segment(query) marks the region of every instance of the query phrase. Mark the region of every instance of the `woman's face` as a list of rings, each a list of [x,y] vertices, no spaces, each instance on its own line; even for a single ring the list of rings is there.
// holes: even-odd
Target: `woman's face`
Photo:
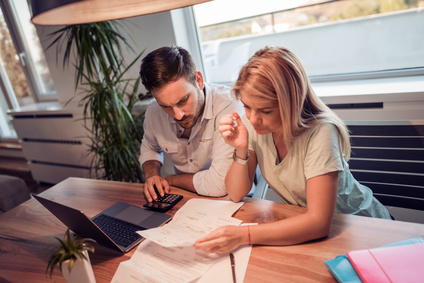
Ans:
[[[264,135],[272,133],[279,133],[282,129],[282,122],[277,101],[270,100],[246,93],[241,93],[241,100],[244,106],[245,110],[246,117],[248,118],[255,130],[259,135]]]

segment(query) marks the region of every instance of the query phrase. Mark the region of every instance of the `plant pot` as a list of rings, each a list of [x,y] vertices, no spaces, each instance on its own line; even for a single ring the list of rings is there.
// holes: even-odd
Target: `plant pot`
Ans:
[[[70,273],[69,271],[69,260],[63,262],[62,267],[62,274],[64,277],[67,283],[95,283],[96,281],[87,251],[84,251],[84,255],[86,256],[87,260],[82,260],[78,259],[75,263],[71,271]]]

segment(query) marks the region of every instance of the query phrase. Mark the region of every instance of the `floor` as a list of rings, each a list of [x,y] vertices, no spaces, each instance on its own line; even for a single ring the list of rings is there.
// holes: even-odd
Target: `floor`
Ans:
[[[37,194],[41,193],[46,190],[53,186],[52,184],[47,184],[41,183],[43,184],[38,184],[31,189],[30,192],[32,194]]]

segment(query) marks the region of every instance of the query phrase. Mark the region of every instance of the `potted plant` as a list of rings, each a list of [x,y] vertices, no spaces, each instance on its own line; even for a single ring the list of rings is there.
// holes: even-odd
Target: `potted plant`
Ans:
[[[85,95],[81,100],[84,104],[84,116],[87,128],[92,133],[90,137],[91,143],[90,150],[93,154],[91,169],[95,171],[97,177],[102,179],[133,182],[143,182],[143,177],[138,158],[140,145],[143,134],[143,117],[132,114],[133,107],[140,98],[138,91],[141,78],[133,79],[124,77],[128,70],[138,61],[143,52],[127,65],[124,60],[121,44],[133,50],[118,27],[124,28],[115,21],[72,25],[68,25],[50,34],[54,38],[49,47],[56,45],[58,54],[61,47],[65,47],[63,62],[63,66],[69,66],[70,58],[75,58],[73,63],[76,69],[76,83],[75,88],[82,87]]]
[[[88,251],[94,252],[94,248],[91,244],[92,239],[83,238],[77,235],[71,236],[68,228],[63,239],[56,238],[60,243],[60,248],[55,252],[54,252],[49,261],[47,267],[46,272],[49,272],[51,277],[54,270],[57,265],[68,283],[76,282],[81,283],[85,282],[89,283],[96,282],[88,254]]]

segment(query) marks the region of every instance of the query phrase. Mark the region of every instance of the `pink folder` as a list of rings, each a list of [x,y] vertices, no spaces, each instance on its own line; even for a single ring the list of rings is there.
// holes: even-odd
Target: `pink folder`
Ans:
[[[385,282],[403,282],[411,283],[416,282],[424,282],[424,243],[422,244],[416,244],[401,246],[397,246],[365,250],[353,251],[346,253],[349,259],[360,277],[364,283]]]

